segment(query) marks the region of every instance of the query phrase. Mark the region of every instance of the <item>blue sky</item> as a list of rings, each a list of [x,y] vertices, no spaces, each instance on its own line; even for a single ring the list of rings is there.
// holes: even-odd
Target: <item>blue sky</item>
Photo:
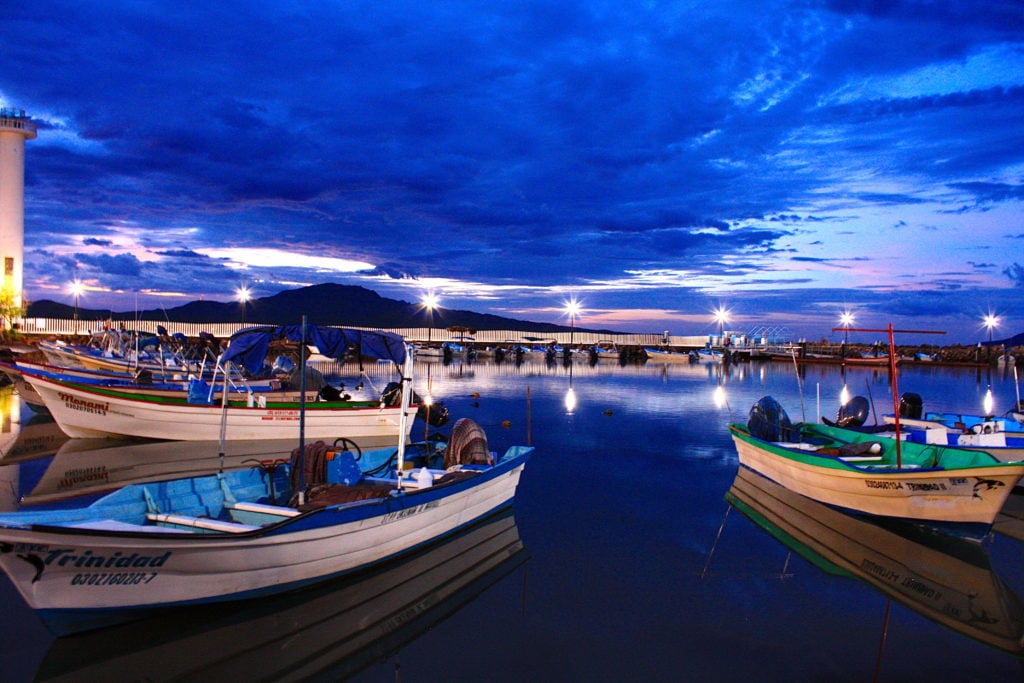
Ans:
[[[0,6],[0,104],[26,109],[41,128],[26,152],[26,296],[72,303],[68,283],[76,277],[86,284],[81,306],[119,310],[177,306],[199,298],[228,301],[245,285],[258,297],[319,282],[359,283],[388,297],[415,302],[432,290],[443,305],[530,320],[566,322],[565,302],[580,301],[579,326],[696,335],[716,330],[711,311],[725,306],[733,330],[780,326],[809,339],[832,337],[841,313],[852,310],[856,326],[947,330],[941,344],[987,339],[982,316],[999,315],[996,338],[1024,331],[1024,13],[1019,2],[721,0],[717,2],[237,2],[30,2]]]

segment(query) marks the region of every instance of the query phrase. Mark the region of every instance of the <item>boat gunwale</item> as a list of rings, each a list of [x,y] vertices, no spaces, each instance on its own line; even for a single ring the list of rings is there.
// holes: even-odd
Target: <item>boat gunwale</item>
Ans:
[[[0,520],[0,538],[7,532],[38,533],[56,537],[63,535],[101,539],[144,539],[160,546],[170,546],[172,541],[188,540],[188,546],[195,542],[207,544],[229,539],[241,541],[268,536],[276,536],[330,528],[379,516],[376,512],[370,510],[371,506],[384,505],[390,508],[389,512],[396,512],[456,495],[525,466],[533,451],[534,447],[521,447],[520,451],[487,469],[471,470],[476,476],[433,485],[422,489],[404,488],[399,492],[396,485],[384,496],[334,504],[302,511],[297,515],[281,519],[251,530],[225,531],[204,530],[200,533],[184,529],[178,530],[166,526],[150,525],[147,530],[109,529],[41,523],[18,524]],[[328,513],[349,513],[344,520],[333,519],[321,524],[307,524],[309,518]],[[199,479],[219,476],[214,474],[193,478]],[[7,539],[3,542],[24,542]]]
[[[968,472],[979,469],[995,476],[1024,472],[1024,461],[1016,462],[1002,462],[986,451],[933,444],[914,444],[936,448],[936,454],[947,451],[967,451],[982,456],[986,456],[992,461],[951,468],[946,466],[926,467],[920,466],[900,468],[892,462],[873,463],[862,465],[844,460],[841,456],[822,453],[816,451],[787,446],[784,442],[774,442],[761,439],[751,434],[744,424],[734,423],[727,426],[735,438],[739,438],[753,447],[764,449],[774,455],[811,467],[823,467],[835,474],[845,476],[858,476],[868,474],[895,476],[901,478],[917,478],[919,474],[933,476],[937,473],[947,473],[947,476],[973,476]],[[886,437],[872,435],[875,439],[893,441]]]
[[[50,390],[72,389],[83,393],[145,404],[154,404],[178,407],[190,407],[221,410],[223,406],[218,400],[213,403],[193,403],[188,401],[187,393],[183,388],[181,397],[152,394],[142,394],[113,387],[106,387],[47,377],[24,371],[30,378],[29,383],[40,381],[51,386]],[[306,410],[350,409],[355,410],[397,409],[398,406],[381,406],[380,401],[367,400],[363,401],[311,401],[306,403]],[[249,405],[247,400],[228,399],[228,408],[238,408],[260,410],[298,410],[299,401],[278,402],[268,400],[265,405]],[[268,392],[254,391],[254,396],[269,395]],[[410,404],[410,408],[418,408],[418,404]]]

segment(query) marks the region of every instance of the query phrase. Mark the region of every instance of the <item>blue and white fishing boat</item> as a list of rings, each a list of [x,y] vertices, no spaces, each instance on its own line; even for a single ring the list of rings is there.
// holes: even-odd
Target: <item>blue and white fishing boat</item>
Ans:
[[[190,373],[201,376],[205,362],[213,360],[217,354],[212,348],[212,335],[201,333],[205,340],[211,340],[195,358],[186,357],[184,351],[187,340],[183,334],[168,335],[163,326],[158,326],[159,335],[118,330],[108,327],[91,335],[87,344],[80,344],[46,340],[38,342],[37,347],[53,365],[99,370],[135,373],[144,370],[159,374],[167,373],[184,376]]]
[[[721,350],[706,348],[696,349],[695,353],[699,362],[706,363],[719,363],[723,362],[724,354]]]
[[[684,363],[699,362],[700,358],[695,357],[691,352],[675,351],[665,348],[643,347],[644,352],[647,354],[647,362],[652,364],[661,363]]]
[[[0,372],[8,376],[23,399],[34,406],[45,406],[44,401],[22,374],[26,372],[33,376],[111,388],[121,388],[148,394],[172,396],[184,393],[189,388],[190,378],[176,374],[141,374],[118,371],[92,370],[17,360],[10,363],[0,362]],[[281,388],[281,381],[277,378],[250,378],[235,374],[227,378],[231,389],[240,393],[259,392],[278,392]],[[211,374],[206,374],[206,379],[216,384],[219,375],[223,375],[223,367]],[[219,393],[220,387],[215,385],[215,393]]]
[[[1024,437],[1024,424],[1011,416],[1001,416],[940,412],[927,412],[922,417],[916,418],[901,416],[900,423],[905,427],[914,427],[924,429],[939,429],[959,433],[1000,433],[1013,436]],[[893,423],[895,419],[891,413],[882,417],[888,423]]]
[[[402,375],[401,422],[397,448],[365,453],[345,439],[334,449],[320,441],[306,445],[302,432],[290,462],[157,482],[127,485],[83,507],[0,513],[0,565],[25,600],[54,633],[66,633],[142,616],[153,609],[256,597],[290,590],[380,564],[452,533],[510,504],[532,447],[512,446],[501,455],[490,452],[484,432],[469,419],[457,422],[439,460],[432,447],[416,453],[407,448],[412,359],[407,353]],[[363,351],[376,344],[394,341],[389,338],[364,340]],[[326,333],[317,345],[323,353],[332,336]],[[258,352],[262,340],[249,340]],[[407,472],[406,462],[419,466]]]
[[[899,423],[905,428],[922,430],[929,429],[945,431],[955,434],[977,435],[994,443],[1003,436],[1024,439],[1024,415],[1020,415],[1021,403],[1019,398],[1014,408],[1002,415],[994,415],[994,407],[991,392],[987,392],[983,400],[982,414],[960,413],[931,413],[923,411],[923,401],[920,395],[912,392],[908,392],[900,396],[899,405]],[[882,416],[887,424],[895,424],[897,418],[895,414]]]
[[[977,419],[969,428],[961,421],[941,421],[921,419],[919,397],[915,394],[906,394],[900,401],[900,438],[912,443],[931,445],[951,446],[967,450],[983,451],[1001,462],[1024,462],[1024,432],[1003,432],[1001,421]],[[862,431],[892,438],[896,437],[895,418],[893,414],[884,416],[884,424],[865,426],[865,422],[870,410],[869,400],[861,396],[855,396],[840,408],[835,422],[822,418],[826,424]]]

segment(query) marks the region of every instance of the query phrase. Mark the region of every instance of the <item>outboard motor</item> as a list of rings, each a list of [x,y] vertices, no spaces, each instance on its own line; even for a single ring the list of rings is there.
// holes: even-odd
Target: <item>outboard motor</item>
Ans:
[[[399,405],[401,398],[402,387],[400,383],[391,381],[387,384],[381,395],[381,402],[386,406],[394,406]]]
[[[788,441],[799,436],[799,428],[795,428],[782,406],[773,397],[765,396],[758,401],[750,410],[747,426],[748,430],[752,436],[767,441]]]
[[[428,407],[424,404],[420,403],[417,413],[417,418],[422,419],[430,425],[434,427],[442,427],[450,421],[450,413],[446,406],[441,402],[435,402]]]
[[[438,401],[433,403],[428,409],[419,395],[413,391],[412,402],[420,405],[417,410],[417,417],[424,420],[433,427],[440,427],[448,423],[450,419],[449,411],[442,402]],[[387,384],[381,395],[381,400],[385,406],[400,406],[402,387],[400,383],[391,381]]]
[[[849,429],[855,429],[864,425],[869,415],[870,405],[867,399],[861,396],[855,396],[845,405],[840,407],[837,413],[836,426]]]
[[[912,419],[920,419],[923,411],[923,402],[921,397],[917,393],[907,392],[902,395],[900,399],[899,410],[900,417]]]
[[[291,374],[295,368],[295,364],[293,360],[286,356],[280,355],[276,357],[271,370],[275,373]]]

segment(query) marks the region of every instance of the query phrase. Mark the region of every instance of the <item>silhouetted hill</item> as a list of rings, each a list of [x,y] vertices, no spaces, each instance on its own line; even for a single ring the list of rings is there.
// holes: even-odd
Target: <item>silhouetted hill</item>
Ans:
[[[356,285],[322,284],[281,292],[273,296],[250,300],[245,309],[244,322],[296,325],[304,314],[310,324],[390,328],[423,327],[428,324],[428,317],[421,305],[382,297],[371,290]],[[119,312],[78,308],[79,320],[102,320],[106,319],[212,323],[243,323],[243,304],[236,302],[195,301],[176,308],[147,310],[139,312]],[[479,330],[504,330],[546,332],[568,331],[570,326],[525,321],[461,310],[437,309],[433,315],[433,327],[463,326]],[[29,304],[27,317],[71,319],[75,311],[72,306],[47,300]]]

